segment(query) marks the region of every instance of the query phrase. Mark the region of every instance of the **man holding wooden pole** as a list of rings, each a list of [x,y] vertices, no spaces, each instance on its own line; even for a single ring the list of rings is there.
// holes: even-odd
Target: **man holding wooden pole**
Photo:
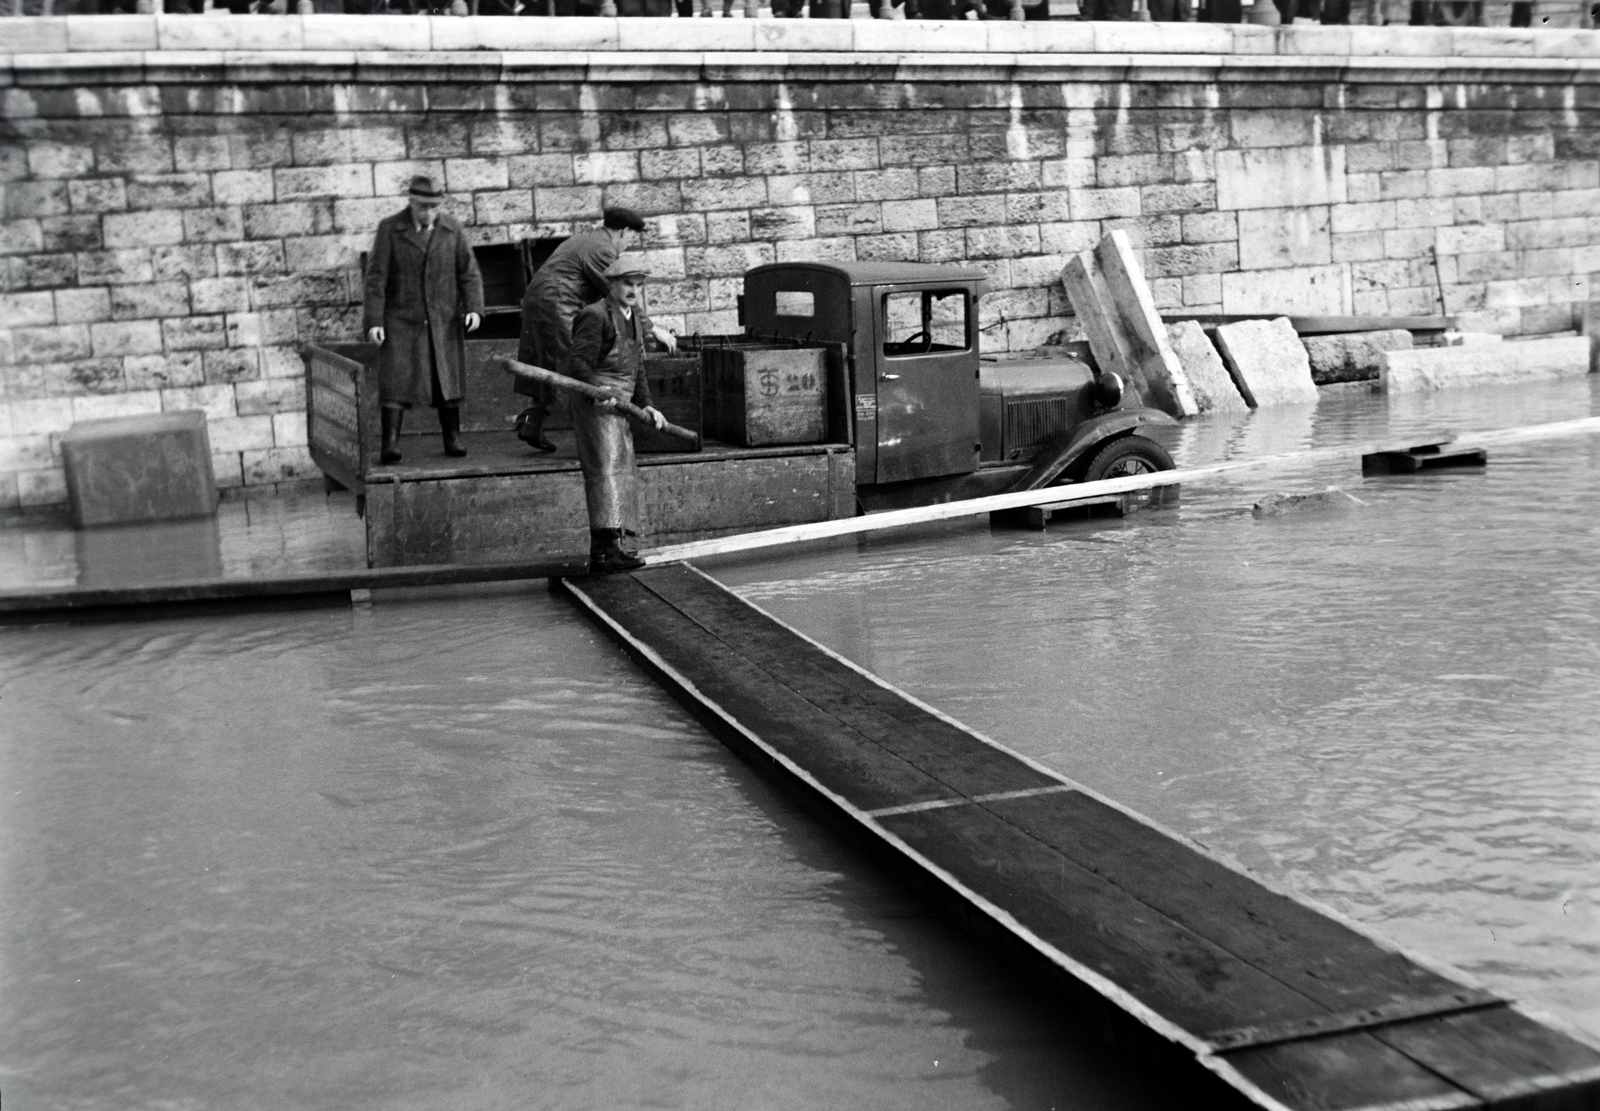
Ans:
[[[635,569],[644,565],[629,542],[637,530],[637,469],[629,420],[618,409],[619,400],[628,399],[659,429],[667,427],[666,417],[652,405],[644,367],[645,339],[654,331],[640,304],[644,282],[649,273],[643,264],[623,255],[603,273],[609,287],[607,297],[583,308],[574,319],[571,350],[564,371],[569,377],[616,395],[608,398],[574,397],[572,405],[578,457],[582,468],[591,534],[591,573],[603,573]]]

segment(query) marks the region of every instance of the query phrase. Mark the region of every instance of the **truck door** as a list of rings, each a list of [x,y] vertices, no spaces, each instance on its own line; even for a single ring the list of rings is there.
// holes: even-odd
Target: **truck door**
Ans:
[[[881,287],[876,291],[877,439],[876,481],[880,483],[971,472],[978,468],[979,366],[972,293],[965,288],[894,289]]]

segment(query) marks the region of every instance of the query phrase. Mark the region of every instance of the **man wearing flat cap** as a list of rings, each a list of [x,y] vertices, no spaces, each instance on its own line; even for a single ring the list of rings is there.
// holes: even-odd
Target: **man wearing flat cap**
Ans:
[[[434,179],[422,174],[411,179],[407,208],[380,222],[365,276],[363,332],[380,347],[378,359],[383,464],[401,461],[398,445],[404,411],[414,405],[430,405],[437,410],[446,455],[465,456],[460,437],[460,403],[464,395],[465,333],[478,329],[484,309],[482,276],[461,224],[439,210],[445,196]]]
[[[521,305],[521,331],[517,360],[562,373],[571,343],[575,317],[584,306],[604,298],[609,290],[605,272],[645,227],[643,219],[630,209],[614,207],[603,210],[603,226],[574,235],[561,242],[530,280]],[[543,425],[560,400],[559,391],[544,384],[518,378],[513,389],[533,399],[531,405],[517,416],[518,438],[540,451],[555,451],[555,446],[543,434]],[[670,350],[675,350],[676,339],[663,328],[652,333]]]
[[[637,528],[637,471],[629,420],[616,410],[616,400],[596,401],[578,396],[572,403],[577,452],[582,469],[591,534],[590,569],[597,574],[643,567],[631,544]],[[644,410],[658,430],[667,423],[663,414],[653,406],[644,369],[644,344],[654,327],[642,310],[642,290],[649,271],[637,260],[622,255],[603,274],[609,290],[605,298],[581,308],[574,321],[570,351],[564,370],[569,376],[608,391]]]

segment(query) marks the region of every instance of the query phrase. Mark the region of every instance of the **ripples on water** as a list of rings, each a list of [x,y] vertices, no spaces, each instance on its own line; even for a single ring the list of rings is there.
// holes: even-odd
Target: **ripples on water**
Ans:
[[[1170,1107],[1071,1038],[1054,1016],[710,740],[568,608],[537,589],[380,602],[370,610],[0,631],[0,1089],[20,1107],[67,1108],[981,1108]],[[1329,467],[1240,476],[1186,492],[1180,509],[1032,534],[946,527],[714,569],[765,607],[963,720],[1401,940],[1600,1035],[1600,807],[1600,441],[1589,438],[1496,452],[1488,472],[1372,481]],[[1448,425],[1502,426],[1593,412],[1590,383],[1447,397],[1386,410],[1363,399],[1185,429],[1179,458],[1195,461]],[[1336,480],[1371,504],[1359,511],[1253,520],[1243,510],[1266,490],[1308,490]]]
[[[9,1107],[127,1110],[134,1108],[859,1108],[1152,1107],[1149,1095],[1067,1035],[1055,1017],[721,749],[574,614],[540,589],[379,605],[370,610],[0,633],[0,1080]]]
[[[782,618],[987,733],[1430,956],[1446,960],[1600,1038],[1600,439],[1589,437],[1492,451],[1489,469],[1363,481],[1347,464],[1243,476],[1184,494],[1183,508],[1036,534],[951,530],[911,543],[876,540],[774,563],[732,563],[712,571]],[[1541,390],[1469,391],[1386,410],[1362,401],[1291,414],[1271,426],[1193,427],[1178,445],[1181,462],[1452,427],[1501,427],[1593,413],[1597,385],[1582,380]],[[1336,482],[1370,504],[1364,509],[1251,519],[1247,506],[1267,491],[1316,489]]]

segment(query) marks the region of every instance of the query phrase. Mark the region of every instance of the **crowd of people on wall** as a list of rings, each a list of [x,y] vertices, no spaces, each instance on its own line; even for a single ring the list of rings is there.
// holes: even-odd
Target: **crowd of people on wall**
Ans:
[[[1400,5],[1373,0],[1258,0],[1253,8],[1237,0],[1078,0],[1076,17],[1064,12],[1060,1],[1023,0],[1016,14],[1013,0],[866,0],[866,14],[874,18],[950,20],[1078,18],[1082,20],[1180,22],[1255,22],[1290,23],[1297,20],[1331,24],[1394,22],[1438,26],[1471,26],[1485,24],[1485,0],[1411,0]],[[290,13],[490,15],[508,16],[730,17],[738,13],[751,18],[766,9],[776,18],[848,18],[852,0],[308,0],[229,0],[21,0],[20,14],[85,14],[163,11],[169,14],[195,14],[208,7],[240,14],[285,14]],[[1539,26],[1535,0],[1514,0],[1497,21],[1513,27]],[[1591,3],[1588,25],[1600,24],[1600,2]]]

